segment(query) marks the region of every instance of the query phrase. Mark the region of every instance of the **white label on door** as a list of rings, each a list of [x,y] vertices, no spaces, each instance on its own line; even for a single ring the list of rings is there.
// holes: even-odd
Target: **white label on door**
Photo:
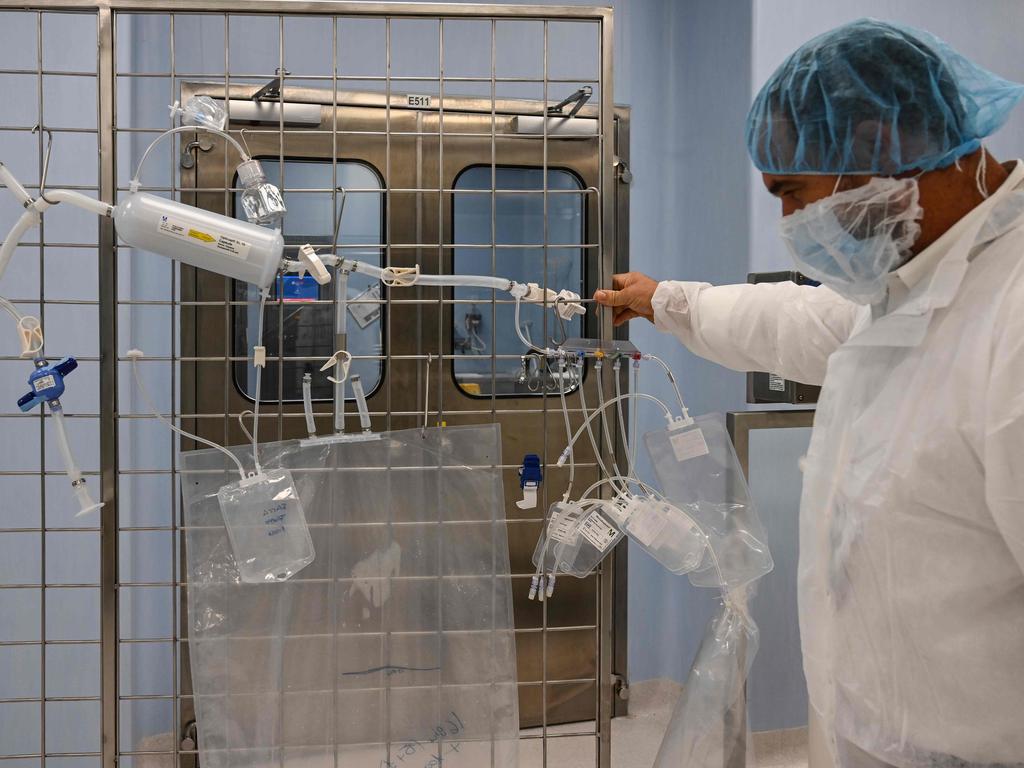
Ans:
[[[681,462],[708,454],[709,450],[702,432],[698,427],[669,437],[676,459]]]
[[[431,105],[431,96],[427,95],[415,95],[411,94],[407,96],[407,103],[409,107],[420,108],[429,108]]]
[[[648,547],[657,539],[666,527],[668,520],[667,516],[660,505],[650,501],[638,509],[630,516],[627,526],[627,531],[641,544]]]
[[[609,523],[598,511],[593,510],[584,520],[580,527],[580,532],[588,542],[601,552],[606,551],[619,535],[617,529]]]
[[[380,299],[381,295],[380,283],[378,281],[370,288],[348,301],[348,309],[354,319],[362,330],[380,317],[381,311]]]
[[[158,223],[158,230],[162,233],[190,243],[199,245],[213,251],[247,261],[251,245],[243,241],[217,233],[204,231],[191,227],[185,222],[162,215]]]
[[[770,391],[781,392],[785,392],[785,380],[781,375],[770,373],[768,375],[768,387]]]

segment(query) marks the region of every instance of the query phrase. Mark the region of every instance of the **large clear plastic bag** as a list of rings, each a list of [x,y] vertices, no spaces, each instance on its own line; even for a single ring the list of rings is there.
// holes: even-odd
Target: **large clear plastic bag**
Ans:
[[[497,425],[398,431],[371,442],[342,442],[301,447],[297,440],[260,446],[264,470],[289,469],[301,497],[317,558],[288,581],[253,584],[242,582],[218,504],[217,489],[232,481],[232,464],[216,450],[182,454],[187,567],[189,648],[201,763],[206,768],[237,768],[254,766],[451,768],[516,768],[519,721],[511,586]],[[250,449],[239,449],[243,462],[251,461]]]
[[[745,683],[758,647],[758,629],[745,610],[743,597],[739,595],[725,600],[709,624],[657,755],[654,768],[729,768],[753,765],[751,743],[746,715],[747,701]]]
[[[689,515],[707,537],[708,547],[700,566],[688,575],[694,586],[720,588],[731,590],[758,579],[772,570],[773,562],[766,543],[766,535],[751,499],[741,466],[720,414],[710,414],[698,418],[688,427],[663,429],[646,434],[644,440],[658,482],[666,498]]]

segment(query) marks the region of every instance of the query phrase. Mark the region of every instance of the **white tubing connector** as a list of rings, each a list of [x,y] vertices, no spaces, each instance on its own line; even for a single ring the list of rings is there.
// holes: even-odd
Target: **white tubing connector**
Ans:
[[[331,276],[324,263],[310,244],[305,244],[299,248],[299,254],[301,265],[299,272],[300,277],[305,275],[306,271],[310,274],[318,284],[323,285],[330,283]]]
[[[542,288],[536,283],[514,283],[509,291],[513,297],[522,301],[538,304],[550,304],[563,319],[568,320],[575,316],[585,314],[586,310],[580,301],[580,295],[564,289],[558,292],[548,288]]]

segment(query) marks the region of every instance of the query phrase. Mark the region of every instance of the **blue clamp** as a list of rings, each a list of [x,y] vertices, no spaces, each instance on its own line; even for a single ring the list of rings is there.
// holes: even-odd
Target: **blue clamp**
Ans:
[[[537,506],[537,491],[543,481],[540,457],[535,454],[526,454],[519,470],[520,480],[520,486],[523,491],[523,499],[517,502],[517,506],[521,509],[531,509]]]
[[[40,359],[36,361],[36,369],[27,380],[31,390],[16,401],[22,412],[30,411],[36,406],[44,402],[52,402],[59,399],[63,395],[65,388],[64,378],[78,367],[77,359],[69,356],[52,365],[46,364],[45,360]]]

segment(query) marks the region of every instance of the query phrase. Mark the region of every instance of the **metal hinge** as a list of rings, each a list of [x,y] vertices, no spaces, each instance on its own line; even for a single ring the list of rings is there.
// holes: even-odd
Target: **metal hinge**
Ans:
[[[613,673],[612,677],[613,691],[615,696],[624,701],[628,701],[630,696],[630,690],[628,680],[623,676]]]
[[[615,170],[617,180],[628,185],[632,183],[633,179],[633,175],[627,162],[620,157],[616,156],[613,163]]]

